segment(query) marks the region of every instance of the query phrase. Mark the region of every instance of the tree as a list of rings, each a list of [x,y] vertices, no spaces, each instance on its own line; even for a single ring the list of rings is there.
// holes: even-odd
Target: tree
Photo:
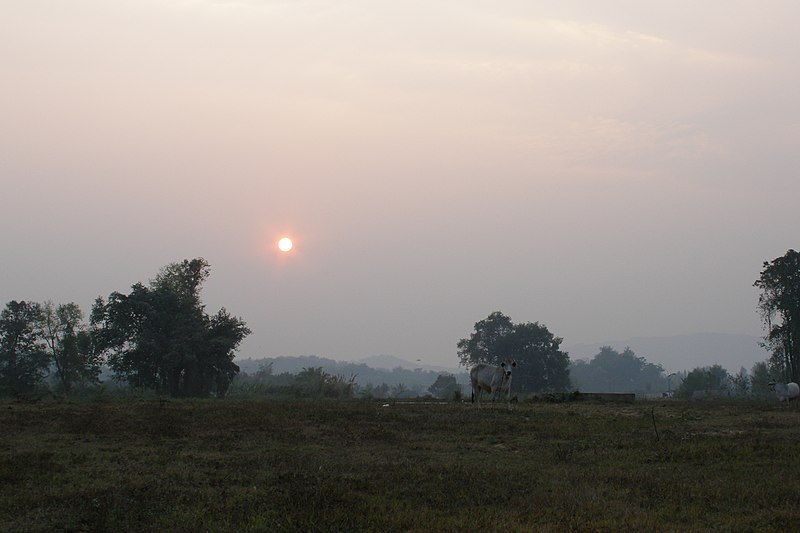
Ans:
[[[695,391],[729,391],[731,387],[730,377],[727,371],[721,365],[716,364],[708,367],[698,367],[689,372],[681,384],[676,392],[677,397],[691,398]]]
[[[545,326],[538,323],[526,323],[514,324],[509,317],[498,311],[475,324],[474,331],[469,338],[458,340],[457,347],[461,365],[468,367],[479,363],[498,364],[509,356],[518,362],[513,375],[512,387],[517,390],[544,392],[563,391],[569,389],[569,355],[559,349],[562,339],[553,335]]]
[[[91,335],[86,331],[83,322],[83,314],[79,306],[74,303],[55,305],[50,301],[46,301],[43,305],[38,327],[55,368],[55,376],[62,390],[67,393],[77,384],[98,384],[102,362],[102,358],[94,349]]]
[[[647,362],[645,358],[637,356],[628,346],[621,353],[608,346],[603,346],[590,362],[578,361],[571,368],[572,382],[583,392],[645,392],[655,390],[662,390],[668,387],[663,368],[659,365]]]
[[[41,306],[37,303],[21,301],[10,301],[0,313],[0,393],[16,395],[31,393],[47,373],[49,359],[37,330],[37,325],[41,319],[42,313]]]
[[[377,398],[387,398],[390,393],[390,386],[383,381],[380,385],[375,387],[373,391],[373,395]]]
[[[240,370],[233,360],[235,350],[250,331],[242,320],[229,314],[224,308],[213,316],[207,315],[199,295],[202,284],[210,273],[210,267],[203,258],[167,265],[148,286],[136,283],[128,295],[113,292],[106,301],[99,297],[93,307],[91,321],[97,332],[96,338],[99,347],[108,354],[108,362],[118,379],[125,380],[135,386],[152,389],[175,396],[193,396],[224,395],[233,377]]]
[[[738,373],[730,376],[731,387],[735,395],[740,396],[746,396],[752,391],[752,381],[745,367],[741,367]]]
[[[750,381],[752,394],[761,396],[770,395],[773,393],[769,389],[769,383],[773,381],[780,381],[782,371],[773,367],[766,361],[762,361],[754,364],[750,372],[751,376]]]
[[[457,382],[456,378],[451,374],[440,374],[432,385],[428,389],[431,395],[437,398],[452,399],[456,397],[456,395],[461,393],[461,387]]]
[[[204,342],[200,352],[201,382],[212,387],[205,386],[196,391],[203,395],[208,395],[213,387],[218,396],[224,396],[234,377],[239,371],[239,367],[233,362],[233,358],[239,345],[250,332],[246,325],[240,318],[230,315],[224,307],[217,314],[210,318],[203,338]]]
[[[356,388],[354,375],[348,381],[341,375],[333,375],[324,371],[322,367],[311,367],[305,368],[295,376],[294,392],[299,396],[318,397],[341,398],[349,398],[353,396]]]
[[[490,314],[487,318],[476,323],[473,332],[468,339],[460,339],[457,344],[459,360],[462,365],[467,367],[478,363],[497,364],[506,357],[510,356],[510,352],[513,348],[512,342],[515,326],[509,317],[498,311]]]
[[[392,387],[389,396],[390,398],[397,399],[409,398],[413,396],[409,388],[402,383],[399,383]]]
[[[759,278],[754,284],[761,292],[758,305],[766,331],[764,346],[773,353],[771,359],[774,365],[781,369],[784,379],[788,381],[800,382],[800,253],[791,249],[783,256],[775,259],[771,262],[764,262],[762,271]]]

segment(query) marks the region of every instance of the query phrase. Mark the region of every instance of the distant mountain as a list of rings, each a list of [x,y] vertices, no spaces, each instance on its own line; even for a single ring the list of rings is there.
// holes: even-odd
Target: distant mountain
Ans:
[[[344,366],[342,362],[311,355],[313,356],[303,356],[291,357],[283,356],[271,358],[253,359],[251,358],[234,361],[239,365],[241,371],[249,373],[253,373],[259,370],[260,366],[268,364],[272,364],[272,372],[275,374],[290,373],[296,373],[301,371],[305,368],[312,368],[321,367],[329,372],[333,371],[338,373],[339,367]]]
[[[719,364],[731,372],[738,372],[742,366],[749,370],[757,362],[766,360],[769,356],[768,352],[758,344],[762,339],[756,336],[737,334],[699,333],[695,334],[663,337],[636,337],[625,340],[574,344],[562,346],[562,350],[569,352],[571,360],[581,359],[590,360],[597,354],[601,346],[609,346],[620,351],[629,346],[637,356],[644,357],[648,362],[662,365],[667,372],[672,372]]]

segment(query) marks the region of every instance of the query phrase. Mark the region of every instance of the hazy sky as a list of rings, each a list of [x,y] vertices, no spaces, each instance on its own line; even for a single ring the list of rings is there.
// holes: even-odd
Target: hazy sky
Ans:
[[[457,341],[492,311],[501,310],[517,322],[538,321],[569,343],[702,332],[761,334],[754,282],[764,262],[800,246],[800,97],[800,4],[794,0],[535,1],[48,0],[0,0],[0,225],[0,304],[15,299],[79,303],[87,313],[93,299],[150,279],[169,262],[204,256],[213,268],[202,297],[211,313],[224,306],[254,330],[239,352],[241,357],[317,354],[342,360],[384,354],[454,366]],[[295,238],[295,251],[281,256],[275,243],[283,233]]]

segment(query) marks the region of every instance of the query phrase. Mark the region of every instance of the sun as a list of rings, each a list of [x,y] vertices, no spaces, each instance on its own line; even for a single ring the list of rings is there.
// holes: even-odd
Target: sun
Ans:
[[[294,245],[291,239],[287,237],[282,237],[278,242],[278,246],[279,250],[283,252],[287,252],[291,251]]]

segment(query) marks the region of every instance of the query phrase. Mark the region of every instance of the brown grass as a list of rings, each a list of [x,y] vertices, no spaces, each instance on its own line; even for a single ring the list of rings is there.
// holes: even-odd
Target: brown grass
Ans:
[[[412,404],[359,401],[183,401],[131,400],[77,403],[0,404],[0,530],[5,531],[268,531],[397,531],[734,530],[785,529],[796,521],[800,506],[800,410],[766,403],[719,403],[693,404],[674,401],[620,406],[577,403],[477,407],[456,403]]]

